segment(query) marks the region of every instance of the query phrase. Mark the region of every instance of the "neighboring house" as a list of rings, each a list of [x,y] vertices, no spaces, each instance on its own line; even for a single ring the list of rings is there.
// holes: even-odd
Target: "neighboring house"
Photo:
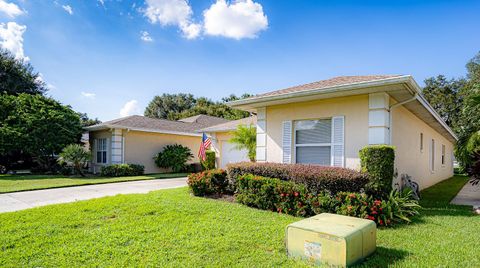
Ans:
[[[395,165],[399,174],[409,174],[423,189],[453,175],[453,148],[457,138],[453,132],[442,120],[421,94],[421,89],[410,75],[379,75],[377,76],[351,76],[339,77],[267,93],[228,103],[232,107],[257,114],[257,150],[256,154],[258,162],[303,163],[345,167],[355,169],[360,169],[359,150],[365,146],[377,144],[390,144],[396,147]]]
[[[153,157],[162,150],[164,146],[177,143],[190,148],[194,157],[191,162],[199,162],[197,155],[200,146],[202,133],[197,133],[200,129],[227,122],[225,119],[204,115],[190,117],[176,121],[150,118],[142,116],[135,115],[113,120],[84,128],[89,131],[89,140],[93,157],[91,168],[94,173],[98,173],[102,166],[111,164],[122,163],[135,163],[145,165],[145,173],[154,173],[166,171],[157,167],[154,162]]]
[[[232,132],[236,130],[239,125],[251,125],[256,126],[256,116],[252,116],[243,119],[232,121],[206,128],[200,130],[200,132],[205,132],[211,137],[212,141],[212,149],[216,152],[217,166],[221,168],[225,168],[228,163],[232,163],[244,161],[249,161],[248,154],[246,150],[239,150],[235,149],[235,144],[230,143],[229,141],[232,137]]]

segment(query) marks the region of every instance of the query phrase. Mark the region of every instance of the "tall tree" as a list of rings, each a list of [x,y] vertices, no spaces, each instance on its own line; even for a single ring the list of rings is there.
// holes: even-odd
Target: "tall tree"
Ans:
[[[214,116],[232,120],[240,119],[249,116],[250,113],[239,110],[233,109],[227,106],[226,102],[252,96],[248,94],[244,94],[240,97],[235,96],[233,94],[223,99],[219,102],[215,102],[207,98],[203,97],[196,98],[189,94],[162,94],[164,95],[154,97],[145,110],[144,115],[148,117],[175,120],[201,114]]]
[[[196,100],[192,94],[187,94],[182,93],[178,94],[163,94],[160,96],[155,96],[149,104],[145,110],[144,115],[148,117],[155,118],[166,119],[170,117],[174,117],[174,114],[180,113],[186,110],[190,109],[196,104]]]
[[[456,131],[458,130],[458,121],[460,116],[464,98],[463,93],[463,89],[467,82],[465,79],[452,79],[448,80],[444,75],[439,75],[436,77],[429,78],[425,80],[425,86],[422,93],[436,111],[437,111],[444,121]]]
[[[79,116],[83,127],[86,127],[102,123],[98,118],[89,118],[87,114],[85,113],[78,113]]]
[[[17,96],[4,94],[0,94],[0,155],[6,155],[19,152],[33,156],[36,160],[43,168],[50,169],[55,162],[54,159],[66,145],[79,142],[82,132],[82,127],[79,115],[68,106],[65,106],[54,100],[40,95],[32,95],[23,93]]]
[[[9,52],[3,49],[0,49],[0,93],[15,95],[23,93],[32,94],[42,94],[48,91],[38,72],[35,72],[33,68],[29,63],[19,59],[17,59]]]

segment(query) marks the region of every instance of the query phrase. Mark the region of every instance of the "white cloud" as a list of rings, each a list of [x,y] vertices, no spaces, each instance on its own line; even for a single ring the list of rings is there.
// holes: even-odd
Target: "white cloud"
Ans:
[[[104,7],[105,7],[105,1],[103,0],[97,0],[100,5]]]
[[[62,8],[68,13],[70,14],[68,15],[73,15],[73,10],[71,6],[69,5],[62,5]]]
[[[268,25],[268,20],[266,15],[264,14],[262,5],[251,0],[239,0],[232,3],[228,3],[224,0],[217,0],[217,2],[211,5],[208,9],[203,12],[204,18],[204,26],[205,34],[215,36],[222,36],[235,39],[250,38],[255,38],[260,31],[267,29]]]
[[[24,56],[23,41],[23,34],[27,28],[25,25],[20,25],[14,22],[8,22],[7,24],[3,23],[0,23],[0,46],[8,50],[18,59],[22,59],[28,62],[29,58]]]
[[[189,39],[193,39],[199,36],[200,32],[201,26],[192,22],[192,18],[193,12],[191,7],[186,0],[146,0],[147,7],[143,10],[144,15],[147,17],[152,24],[158,23],[163,26],[168,26],[170,25],[179,27],[185,37]]]
[[[142,40],[146,42],[153,42],[153,39],[147,31],[142,31],[140,32],[141,36],[140,35],[141,40]]]
[[[131,115],[139,114],[140,113],[140,109],[138,105],[138,101],[136,100],[131,100],[124,104],[120,111],[120,116],[123,117]]]
[[[24,14],[24,11],[19,8],[19,6],[13,3],[9,3],[4,0],[0,0],[0,13],[4,13],[7,16],[11,18]]]
[[[82,91],[81,94],[83,97],[91,99],[95,99],[96,95],[95,93],[85,92]]]

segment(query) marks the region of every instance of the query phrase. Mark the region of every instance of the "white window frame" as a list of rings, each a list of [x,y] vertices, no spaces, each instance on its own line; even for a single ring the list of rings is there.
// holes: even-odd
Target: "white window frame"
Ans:
[[[97,140],[96,138],[95,151],[95,164],[102,165],[104,165],[108,163],[108,139],[106,138],[98,138]],[[100,146],[100,141],[104,141],[104,150],[102,147],[102,150],[99,150]],[[101,152],[102,158],[103,161],[99,162],[98,155],[99,152]],[[103,156],[105,151],[105,157],[103,160]]]
[[[333,145],[334,145],[332,141],[333,137],[333,119],[334,118],[330,117],[328,118],[324,118],[306,119],[296,120],[292,121],[293,137],[293,163],[297,163],[297,147],[325,147],[330,146],[330,164],[327,166],[333,166]],[[318,143],[298,144],[297,146],[296,139],[296,130],[295,123],[301,121],[315,121],[318,120],[330,120],[331,122],[331,139],[330,143]],[[319,164],[311,164],[314,165],[321,165]]]

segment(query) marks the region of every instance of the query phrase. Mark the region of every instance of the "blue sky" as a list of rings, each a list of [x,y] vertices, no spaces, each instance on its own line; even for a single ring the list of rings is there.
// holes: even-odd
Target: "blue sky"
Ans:
[[[189,93],[217,100],[232,93],[258,93],[343,75],[388,74],[412,74],[421,85],[425,78],[442,74],[452,78],[465,75],[465,63],[480,50],[480,1],[322,1],[250,0],[228,1],[142,0],[66,1],[0,0],[0,45],[12,50],[18,57],[27,57],[51,88],[48,94],[80,111],[103,120],[113,119],[126,114],[141,113],[154,95],[165,93]]]

